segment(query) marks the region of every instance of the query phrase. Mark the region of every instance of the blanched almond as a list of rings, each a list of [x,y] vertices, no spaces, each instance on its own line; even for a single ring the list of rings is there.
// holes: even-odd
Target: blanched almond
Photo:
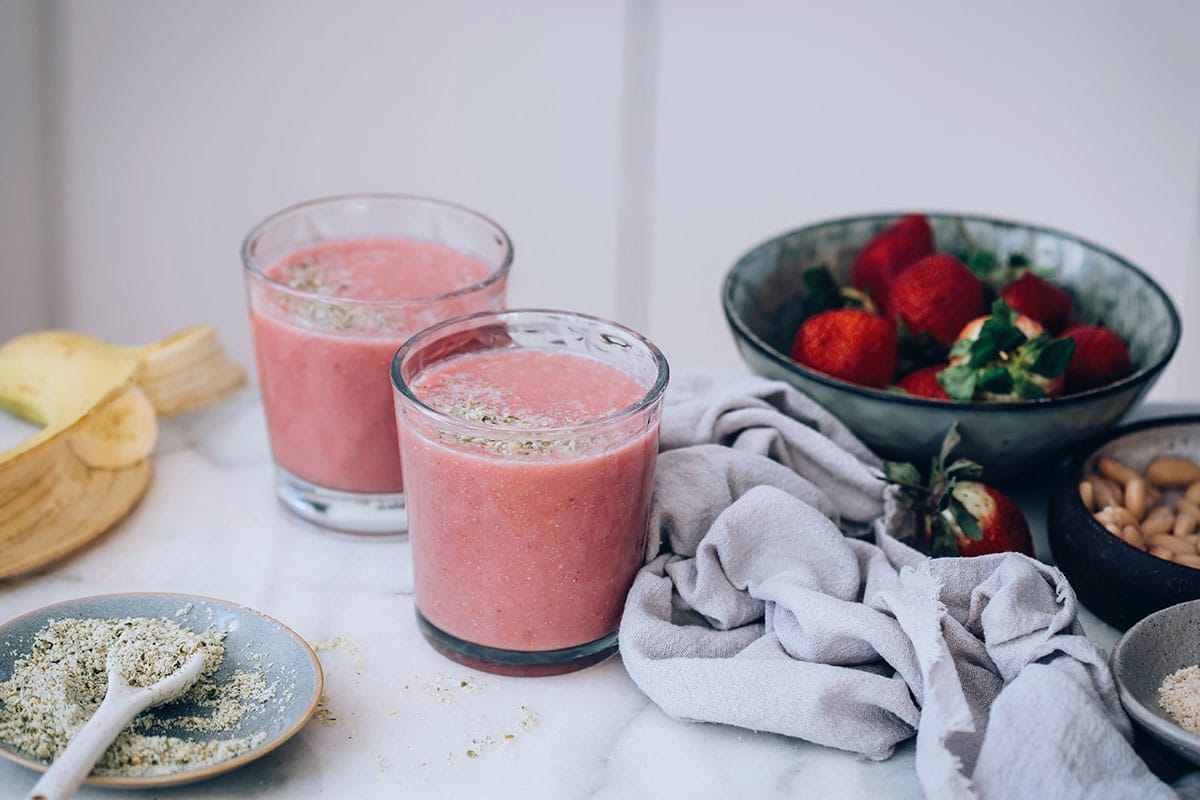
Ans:
[[[1087,479],[1093,488],[1094,500],[1095,505],[1100,508],[1109,507],[1114,507],[1120,505],[1122,498],[1114,492],[1111,484],[1105,479],[1097,475],[1089,475]]]
[[[1193,503],[1200,505],[1200,480],[1188,486],[1185,495],[1186,499]]]
[[[1125,506],[1135,519],[1140,521],[1146,513],[1146,481],[1138,476],[1129,480],[1125,485]]]
[[[1167,457],[1152,462],[1147,469],[1146,476],[1151,482],[1163,487],[1173,488],[1188,486],[1200,480],[1200,466],[1190,460],[1176,457]]]
[[[1141,525],[1143,533],[1147,535],[1154,535],[1167,533],[1172,530],[1175,522],[1175,515],[1169,507],[1160,505],[1151,510],[1146,516]]]
[[[1168,561],[1174,561],[1176,557],[1175,552],[1161,547],[1153,546],[1149,550],[1150,554]]]
[[[1112,506],[1106,506],[1093,515],[1097,521],[1106,526],[1115,526],[1119,529],[1124,523],[1123,517],[1119,516],[1116,507]]]
[[[1188,500],[1184,496],[1176,499],[1175,504],[1176,510],[1181,514],[1189,514],[1200,519],[1200,506]]]
[[[1078,486],[1081,499],[1085,507],[1090,512],[1096,511],[1095,502],[1095,497],[1092,485],[1089,481],[1083,479]]]
[[[1175,560],[1178,563],[1194,568],[1200,568],[1200,555],[1178,555]]]
[[[1189,536],[1195,533],[1200,518],[1189,513],[1181,513],[1176,519],[1172,532],[1175,537],[1180,537]]]
[[[1140,531],[1140,527],[1139,520],[1126,508],[1122,506],[1115,506],[1112,510],[1117,521],[1123,526],[1129,525],[1135,527]]]
[[[1164,499],[1161,491],[1147,481],[1146,500],[1146,505],[1148,509],[1163,504]]]
[[[1160,548],[1165,549],[1177,554],[1196,554],[1196,549],[1192,542],[1187,538],[1168,535],[1158,535],[1146,537],[1146,543],[1152,548]]]
[[[1133,479],[1141,477],[1138,473],[1119,462],[1113,459],[1107,458],[1100,458],[1097,464],[1097,468],[1100,474],[1123,485]]]
[[[1115,505],[1120,506],[1124,504],[1124,489],[1123,485],[1111,479],[1102,477],[1100,479],[1109,489],[1116,501]]]
[[[1143,537],[1136,527],[1127,525],[1122,528],[1121,534],[1121,538],[1128,543],[1140,549],[1145,549],[1145,543]]]

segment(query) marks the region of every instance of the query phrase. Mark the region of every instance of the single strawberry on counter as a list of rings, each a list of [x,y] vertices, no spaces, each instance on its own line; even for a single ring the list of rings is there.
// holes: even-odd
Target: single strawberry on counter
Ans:
[[[850,282],[855,288],[868,293],[880,309],[887,307],[890,287],[899,274],[922,257],[935,252],[933,233],[926,216],[917,214],[903,217],[882,230],[869,240],[857,254],[850,273]]]
[[[1070,339],[1075,343],[1074,353],[1066,368],[1067,392],[1084,391],[1111,383],[1132,373],[1133,365],[1130,352],[1124,341],[1115,331],[1100,325],[1075,325],[1063,332],[1063,340]]]
[[[885,462],[885,479],[900,486],[903,499],[920,517],[922,539],[920,543],[931,556],[973,556],[1012,551],[1034,556],[1032,538],[1027,521],[1016,503],[999,491],[977,480],[982,472],[980,464],[961,458],[947,464],[950,455],[960,441],[956,425],[952,425],[945,436],[940,452],[933,460],[928,480],[923,478],[920,471],[911,463]]]
[[[975,556],[1014,550],[1034,557],[1031,533],[1026,519],[1015,502],[994,488],[977,481],[957,481],[951,491],[952,502],[941,514],[944,525],[953,534],[959,556]]]
[[[885,318],[857,309],[836,309],[817,314],[804,322],[794,338],[791,353],[793,360],[807,367],[845,381],[865,386],[880,388],[892,383],[897,361],[898,336],[894,324]]]
[[[1002,299],[993,303],[991,315],[974,319],[964,327],[950,352],[950,366],[938,373],[938,379],[952,399],[964,402],[975,400],[999,402],[1016,402],[1055,396],[1062,392],[1066,380],[1064,375],[1074,350],[1074,343],[1069,339],[1055,340],[1048,335],[1039,323],[1024,315],[1016,314]]]
[[[928,334],[945,348],[951,345],[964,325],[985,312],[985,286],[959,259],[943,254],[933,254],[923,258],[903,271],[892,284],[889,296],[888,313],[902,325],[909,336],[915,338]]]
[[[1057,334],[1068,326],[1072,311],[1072,300],[1070,295],[1062,288],[1042,278],[1027,269],[1019,278],[1009,283],[1000,290],[1000,298],[1018,313],[1026,315],[1039,323],[1052,334]]]
[[[949,365],[947,363],[919,368],[909,373],[895,385],[910,396],[930,399],[947,400],[952,400],[938,380],[938,374]]]

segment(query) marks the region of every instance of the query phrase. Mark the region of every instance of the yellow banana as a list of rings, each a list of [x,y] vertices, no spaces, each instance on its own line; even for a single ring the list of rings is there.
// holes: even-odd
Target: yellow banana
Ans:
[[[134,507],[146,490],[151,476],[150,457],[157,437],[157,414],[181,413],[222,398],[245,383],[245,372],[227,355],[210,325],[192,327],[158,343],[126,349],[86,335],[67,331],[46,331],[18,337],[0,347],[0,408],[44,427],[36,434],[0,455],[0,579],[22,573],[61,557],[100,535]]]

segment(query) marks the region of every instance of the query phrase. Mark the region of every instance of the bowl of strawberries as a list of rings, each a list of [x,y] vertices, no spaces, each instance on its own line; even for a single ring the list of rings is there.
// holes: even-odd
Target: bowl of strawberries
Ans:
[[[756,246],[734,264],[723,283],[723,310],[743,358],[754,372],[789,382],[827,407],[883,458],[911,460],[935,457],[950,426],[957,425],[962,455],[983,465],[991,478],[1003,478],[1049,462],[1071,447],[1114,425],[1151,387],[1174,354],[1180,335],[1180,317],[1170,298],[1153,279],[1123,258],[1078,237],[1042,227],[979,216],[930,213],[854,216],[796,229]]]

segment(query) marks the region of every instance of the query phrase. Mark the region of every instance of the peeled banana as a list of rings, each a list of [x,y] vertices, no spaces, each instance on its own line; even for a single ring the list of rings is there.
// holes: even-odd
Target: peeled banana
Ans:
[[[194,326],[154,344],[126,349],[74,331],[44,331],[15,338],[0,347],[0,407],[43,428],[38,433],[0,454],[0,579],[30,571],[63,556],[100,535],[131,510],[146,491],[151,475],[150,457],[157,437],[157,415],[181,413],[218,400],[245,384],[245,372],[223,349],[211,325]]]

